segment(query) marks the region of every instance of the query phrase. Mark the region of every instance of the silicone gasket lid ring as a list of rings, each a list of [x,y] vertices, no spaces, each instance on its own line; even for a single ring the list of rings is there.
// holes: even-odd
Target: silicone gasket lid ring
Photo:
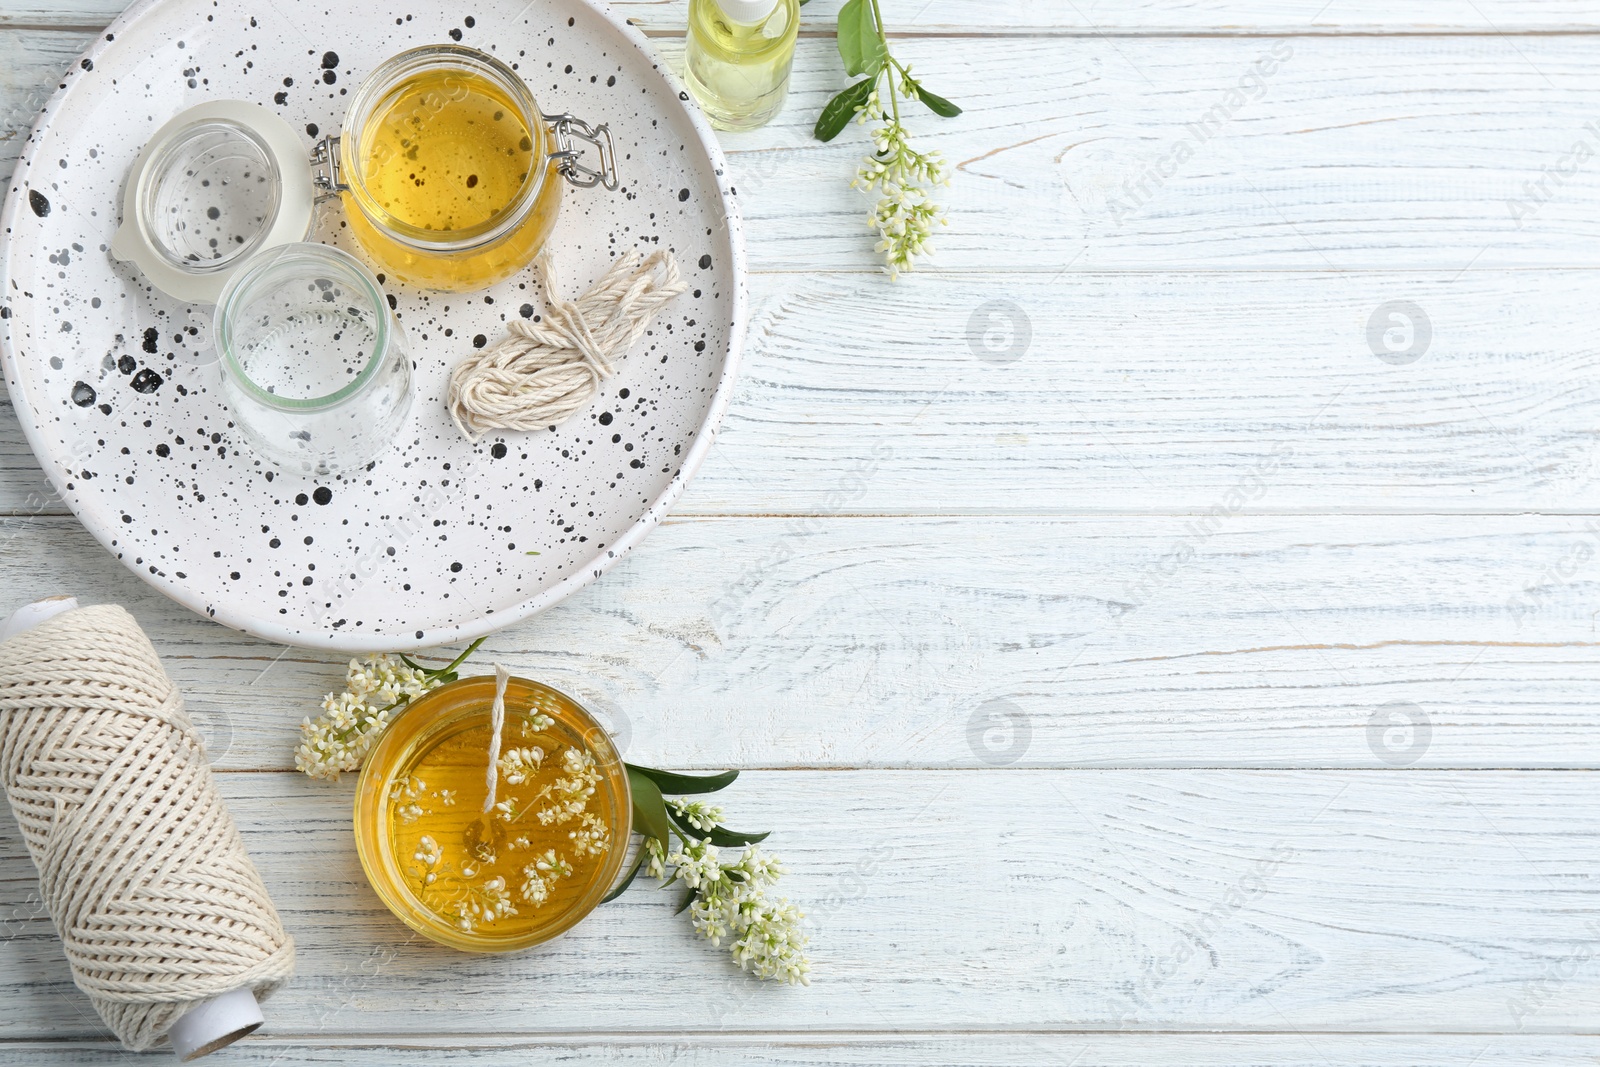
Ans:
[[[132,164],[124,189],[121,224],[110,245],[114,258],[135,264],[158,289],[185,303],[215,304],[231,276],[253,255],[270,248],[305,240],[312,229],[316,198],[308,153],[298,134],[282,119],[254,102],[224,100],[207,102],[182,111],[158,130]]]

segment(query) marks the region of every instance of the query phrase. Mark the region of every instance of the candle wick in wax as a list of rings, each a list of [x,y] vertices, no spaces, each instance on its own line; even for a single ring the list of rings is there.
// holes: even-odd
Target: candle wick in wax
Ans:
[[[505,713],[505,694],[510,675],[500,663],[495,663],[496,681],[496,691],[490,714],[490,728],[491,732],[486,775],[486,796],[482,810],[487,815],[495,805],[499,762]]]

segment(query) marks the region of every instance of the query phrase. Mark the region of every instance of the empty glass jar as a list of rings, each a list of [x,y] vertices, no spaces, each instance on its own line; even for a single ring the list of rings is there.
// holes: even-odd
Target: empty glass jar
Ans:
[[[243,435],[255,451],[286,469],[314,475],[333,474],[365,465],[394,440],[408,414],[412,395],[412,365],[401,330],[371,272],[351,255],[322,244],[294,243],[259,254],[228,282],[216,307],[214,333],[220,357],[223,394]]]

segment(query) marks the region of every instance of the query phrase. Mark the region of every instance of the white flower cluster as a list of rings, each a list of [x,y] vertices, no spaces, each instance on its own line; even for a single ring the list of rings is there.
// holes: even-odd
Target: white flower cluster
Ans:
[[[762,979],[782,980],[792,984],[809,985],[810,962],[805,953],[808,938],[801,925],[802,913],[786,899],[770,894],[784,870],[776,857],[762,852],[755,845],[748,848],[737,864],[707,870],[707,861],[715,865],[716,847],[703,843],[698,846],[699,858],[690,855],[698,849],[692,846],[676,854],[689,862],[678,866],[678,874],[699,891],[690,911],[695,930],[719,947],[724,938],[733,938],[729,952],[740,967]]]
[[[426,782],[415,776],[409,776],[403,779],[397,779],[390,785],[390,799],[395,805],[395,813],[401,822],[408,824],[416,822],[424,812],[422,808],[417,802],[426,792]]]
[[[545,754],[542,748],[535,746],[512,749],[503,754],[496,763],[500,772],[510,786],[525,784],[535,774],[542,764]]]
[[[396,655],[369,655],[364,663],[352,659],[348,667],[346,692],[326,695],[323,703],[324,713],[314,721],[308,718],[301,725],[302,740],[295,754],[296,768],[314,778],[336,780],[344,772],[358,770],[395,711],[440,683],[422,671],[408,667]]]
[[[552,717],[542,712],[534,712],[523,719],[520,726],[521,736],[525,738],[533,736],[540,732],[550,729],[554,722]]]
[[[651,877],[664,880],[666,876],[665,866],[667,858],[665,848],[662,842],[652,837],[646,837],[643,842],[648,857],[647,872]]]
[[[524,869],[524,881],[520,889],[520,893],[523,899],[533,905],[536,909],[544,904],[548,898],[549,892],[549,885],[542,876],[537,873],[534,866],[530,865]]]
[[[525,811],[518,806],[519,802],[517,798],[512,797],[494,804],[493,809],[496,818],[509,823]]]
[[[675,876],[691,888],[697,890],[706,889],[723,878],[723,873],[717,847],[704,841],[695,841],[687,843],[666,856],[665,862],[675,868]]]
[[[573,843],[574,850],[578,855],[596,857],[605,853],[610,845],[610,831],[604,819],[593,813],[584,813],[579,828],[570,831],[568,836]]]
[[[536,812],[536,816],[542,825],[563,824],[585,813],[589,798],[593,796],[601,777],[593,756],[576,748],[569,748],[562,753],[563,766],[567,774],[553,782],[554,803]]]
[[[709,831],[724,820],[724,811],[721,807],[698,801],[689,801],[678,797],[666,800],[667,805],[693,828],[702,831]]]
[[[877,189],[881,194],[867,221],[880,235],[875,250],[885,258],[885,269],[893,280],[903,271],[911,271],[916,258],[932,255],[931,238],[935,225],[946,225],[943,208],[932,199],[935,188],[950,185],[949,170],[939,151],[918,152],[909,145],[909,134],[897,115],[887,114],[876,88],[857,112],[858,123],[875,122],[881,124],[873,132],[873,152],[865,157],[851,185],[869,193]],[[908,84],[901,82],[907,97],[915,94]]]
[[[439,864],[442,859],[442,851],[433,837],[428,835],[423,835],[419,838],[418,847],[414,853],[414,859],[422,863],[430,871],[425,877],[425,883],[431,884],[435,877],[431,869]]]
[[[466,932],[471,932],[478,924],[518,914],[513,906],[503,877],[496,877],[487,880],[480,886],[469,888],[465,896],[455,904],[456,926]]]
[[[520,890],[522,897],[536,907],[544,903],[560,878],[571,876],[573,868],[569,862],[551,849],[523,869],[524,881]]]

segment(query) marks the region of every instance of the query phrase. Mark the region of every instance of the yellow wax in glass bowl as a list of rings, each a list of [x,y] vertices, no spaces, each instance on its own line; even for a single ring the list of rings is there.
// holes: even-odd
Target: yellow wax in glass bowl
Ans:
[[[536,682],[514,677],[508,682],[494,810],[483,813],[495,679],[480,676],[450,683],[413,701],[386,729],[360,773],[355,802],[355,830],[358,852],[370,884],[389,909],[413,929],[435,941],[465,951],[506,951],[531,947],[564,933],[594,909],[618,877],[631,830],[631,798],[624,766],[609,735],[584,708],[565,694]]]

